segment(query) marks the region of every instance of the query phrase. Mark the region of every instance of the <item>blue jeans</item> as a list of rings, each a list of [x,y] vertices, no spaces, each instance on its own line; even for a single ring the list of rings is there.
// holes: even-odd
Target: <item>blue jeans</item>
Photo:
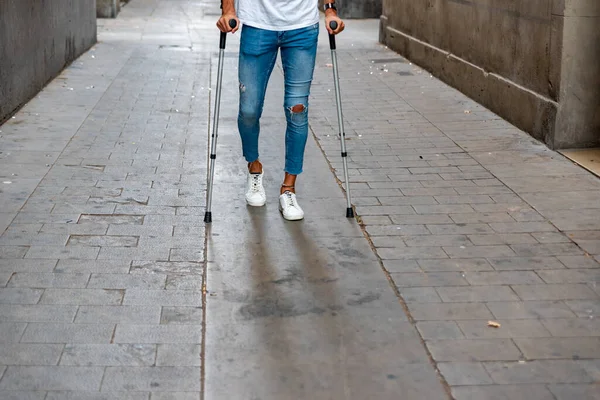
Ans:
[[[280,32],[260,29],[244,25],[242,29],[239,62],[240,100],[238,118],[238,127],[242,142],[243,154],[247,162],[253,162],[259,158],[258,144],[260,129],[260,122],[268,82],[280,49],[284,74],[285,88],[284,108],[287,122],[285,141],[285,172],[296,176],[302,172],[305,147],[308,135],[308,102],[316,58],[319,23],[306,28]]]

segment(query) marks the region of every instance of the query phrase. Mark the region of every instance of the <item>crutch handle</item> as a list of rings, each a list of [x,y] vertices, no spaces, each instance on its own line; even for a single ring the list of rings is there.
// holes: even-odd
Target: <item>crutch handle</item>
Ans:
[[[331,50],[335,50],[336,48],[336,44],[335,35],[331,34],[329,34],[330,48]],[[331,21],[329,25],[330,28],[335,31],[338,27],[338,25],[336,21]]]
[[[227,32],[221,32],[220,37],[220,49],[225,49]],[[229,21],[229,25],[233,30],[237,25],[237,21],[234,19],[230,19]]]

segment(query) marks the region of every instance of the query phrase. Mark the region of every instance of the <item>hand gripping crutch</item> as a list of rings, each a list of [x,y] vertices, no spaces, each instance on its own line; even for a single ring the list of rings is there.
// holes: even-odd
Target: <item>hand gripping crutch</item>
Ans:
[[[223,70],[224,52],[226,45],[227,32],[220,32],[220,43],[218,65],[216,90],[213,129],[211,140],[211,147],[209,173],[207,189],[206,210],[204,220],[205,223],[212,223],[212,214],[211,210],[212,204],[212,196],[215,170],[217,141],[218,137],[218,126],[220,109],[221,91]],[[229,20],[229,26],[234,29],[238,23],[235,19]]]
[[[346,218],[354,218],[354,213],[351,202],[350,186],[347,161],[347,154],[345,142],[345,135],[341,99],[339,84],[339,77],[336,50],[336,44],[335,35],[329,34],[330,47],[331,51],[333,70],[335,91],[337,107],[337,111],[339,130],[339,134],[341,142],[341,155],[343,163],[344,174],[346,187],[346,197],[347,201]],[[333,20],[330,24],[330,28],[333,30],[337,29],[337,22]]]

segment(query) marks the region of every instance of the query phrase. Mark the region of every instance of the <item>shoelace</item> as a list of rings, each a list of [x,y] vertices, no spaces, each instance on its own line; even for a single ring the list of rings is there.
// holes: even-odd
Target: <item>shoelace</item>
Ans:
[[[252,186],[251,188],[254,193],[255,191],[255,193],[260,191],[259,185],[260,181],[260,175],[253,175],[252,178]]]
[[[291,192],[286,192],[284,193],[285,195],[286,205],[289,207],[295,207],[294,198]]]

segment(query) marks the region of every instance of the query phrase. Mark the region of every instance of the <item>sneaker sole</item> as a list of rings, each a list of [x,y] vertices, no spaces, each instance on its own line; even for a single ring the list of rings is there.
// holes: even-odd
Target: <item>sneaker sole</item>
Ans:
[[[304,219],[304,215],[295,217],[290,217],[286,216],[283,212],[283,210],[280,206],[279,210],[283,217],[285,219],[289,221],[296,221]]]
[[[261,207],[265,205],[266,203],[266,201],[258,202],[252,202],[247,199],[246,200],[246,201],[249,206],[256,207]]]

